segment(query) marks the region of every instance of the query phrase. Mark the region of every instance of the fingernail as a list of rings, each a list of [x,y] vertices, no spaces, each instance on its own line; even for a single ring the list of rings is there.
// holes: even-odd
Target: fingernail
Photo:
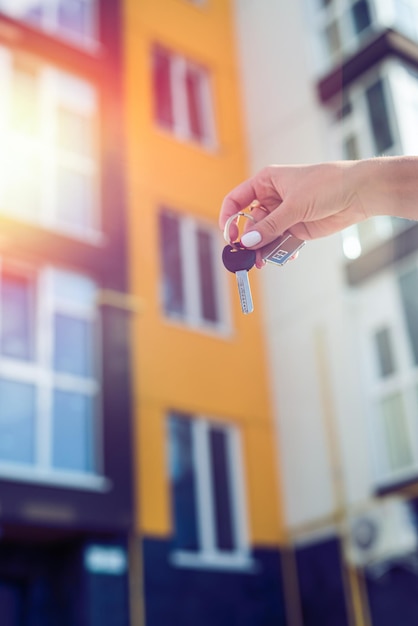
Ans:
[[[251,247],[258,244],[261,240],[262,239],[261,234],[257,231],[252,231],[245,233],[241,238],[241,243],[246,247]]]

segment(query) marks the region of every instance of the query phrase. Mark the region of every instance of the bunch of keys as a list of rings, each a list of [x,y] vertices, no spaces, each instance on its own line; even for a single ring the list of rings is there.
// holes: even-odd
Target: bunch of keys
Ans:
[[[255,221],[252,215],[245,211],[240,211],[229,218],[226,223],[224,231],[224,238],[227,243],[223,250],[222,257],[223,263],[227,270],[235,274],[237,281],[242,312],[245,314],[251,313],[254,309],[248,274],[249,270],[255,265],[256,259],[256,251],[243,247],[239,240],[232,242],[229,234],[230,226],[234,221],[238,221],[241,216]],[[287,232],[275,240],[261,249],[262,259],[276,265],[283,266],[305,245],[305,241],[297,238]],[[250,210],[255,207],[263,208],[258,201],[254,201],[250,206]]]

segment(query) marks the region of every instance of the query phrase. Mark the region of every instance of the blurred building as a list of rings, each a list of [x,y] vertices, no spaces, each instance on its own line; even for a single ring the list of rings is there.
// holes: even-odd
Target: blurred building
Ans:
[[[136,504],[137,556],[142,552],[146,626],[246,624],[285,624],[279,545],[283,527],[278,484],[271,403],[261,326],[261,307],[256,272],[252,279],[256,311],[250,316],[241,315],[235,278],[226,272],[221,263],[222,238],[217,225],[219,206],[225,193],[248,175],[237,71],[234,17],[230,2],[223,0],[193,1],[181,0],[125,0],[127,133],[130,261],[132,294],[141,306],[134,327],[134,373],[136,432]],[[132,602],[140,604],[140,576],[132,587]]]
[[[127,541],[132,519],[130,369],[127,285],[125,247],[121,87],[122,79],[121,20],[119,3],[94,0],[0,0],[0,562],[0,621],[3,626],[38,624],[45,626],[120,626],[128,623]]]
[[[307,244],[298,261],[281,270],[270,268],[263,270],[263,308],[277,421],[289,546],[293,547],[298,583],[290,602],[294,626],[340,625],[411,626],[418,622],[416,525],[418,460],[418,368],[418,226],[411,222],[387,217],[370,220],[337,235]],[[235,4],[239,36],[243,94],[251,159],[250,169],[254,172],[268,163],[305,163],[335,159],[418,153],[418,2],[414,0],[301,0],[295,2],[237,0]]]

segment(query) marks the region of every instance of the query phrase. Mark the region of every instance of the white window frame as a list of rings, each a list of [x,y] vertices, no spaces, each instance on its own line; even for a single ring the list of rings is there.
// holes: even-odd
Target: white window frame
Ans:
[[[0,210],[11,214],[18,219],[33,222],[78,239],[83,239],[96,244],[102,242],[102,237],[99,210],[100,205],[99,180],[99,153],[96,136],[94,142],[92,155],[84,155],[66,151],[63,147],[58,145],[56,134],[58,106],[71,104],[72,110],[97,118],[98,108],[98,97],[94,86],[79,78],[65,73],[49,65],[40,62],[39,69],[40,107],[39,132],[35,137],[18,134],[10,126],[8,122],[10,116],[11,98],[3,97],[0,102],[0,135],[5,146],[8,141],[21,143],[39,159],[40,167],[40,213],[32,217],[15,211],[13,206],[6,206],[4,200],[6,180],[0,180]],[[60,164],[71,165],[71,168],[91,177],[92,201],[89,226],[85,226],[69,223],[59,218],[58,208],[58,182],[57,169]],[[13,57],[11,52],[0,45],[0,74],[5,95],[11,94],[11,83],[13,75]],[[7,171],[7,154],[0,149],[0,165],[3,171]],[[92,134],[97,134],[95,127]]]
[[[237,427],[231,424],[212,419],[202,415],[197,415],[190,419],[192,431],[193,463],[196,479],[195,487],[196,515],[198,529],[199,551],[174,550],[171,554],[170,560],[174,566],[199,569],[239,570],[253,572],[256,568],[250,549],[247,516],[247,509],[244,473],[244,467],[240,434]],[[223,431],[227,439],[227,459],[231,490],[231,511],[235,549],[227,552],[217,549],[215,541],[215,518],[210,466],[209,439],[209,432],[212,427]]]
[[[374,484],[375,488],[383,488],[418,477],[418,367],[414,363],[397,283],[397,275],[391,270],[387,270],[366,286],[359,289],[357,298],[359,349],[359,361],[362,365],[365,399],[365,413],[371,451]],[[407,434],[413,461],[411,466],[396,470],[390,468],[384,430],[381,424],[380,401],[396,393],[400,393],[404,404]],[[391,333],[392,345],[396,367],[392,374],[380,377],[374,339],[376,331],[387,327]],[[412,267],[418,267],[418,258],[416,257]],[[404,269],[411,269],[411,265],[405,264]]]
[[[311,42],[313,49],[314,69],[317,75],[328,71],[345,57],[349,55],[359,48],[363,41],[372,35],[379,26],[378,22],[380,18],[378,8],[373,0],[369,0],[370,26],[360,33],[356,32],[351,9],[356,0],[332,0],[328,6],[321,6],[321,0],[305,0],[311,35]],[[336,22],[340,38],[340,48],[333,53],[327,48],[325,33],[326,27]]]
[[[209,71],[201,65],[163,46],[162,48],[169,58],[170,76],[170,83],[173,111],[173,127],[169,128],[157,123],[159,128],[173,134],[178,140],[193,143],[212,151],[216,149],[217,144],[213,103],[213,88]],[[200,108],[203,121],[204,135],[201,141],[192,136],[187,99],[187,94],[185,84],[187,69],[191,69],[200,75]]]
[[[160,210],[171,215],[178,220],[180,232],[180,244],[181,266],[184,288],[184,299],[185,311],[184,315],[168,311],[164,313],[165,318],[173,322],[184,324],[191,328],[204,332],[226,335],[230,333],[231,325],[231,319],[226,272],[221,263],[216,261],[222,256],[222,248],[217,228],[210,222],[201,218],[181,213],[162,206]],[[214,283],[215,295],[218,306],[219,320],[213,323],[203,318],[200,313],[200,285],[198,268],[197,231],[201,228],[211,235],[214,251],[213,265],[214,273]],[[163,269],[161,265],[160,274],[164,282]],[[164,312],[163,296],[161,302],[161,307]]]
[[[57,484],[64,486],[103,490],[107,487],[107,481],[102,474],[103,462],[102,454],[103,448],[100,416],[102,412],[100,404],[101,379],[99,379],[96,366],[100,359],[100,320],[96,305],[96,288],[92,285],[92,303],[72,303],[68,300],[58,299],[53,295],[53,280],[57,278],[73,274],[48,266],[35,270],[20,263],[6,262],[0,258],[0,280],[3,265],[21,275],[33,279],[36,292],[36,311],[34,321],[35,352],[33,361],[24,361],[4,356],[0,353],[0,378],[14,382],[28,383],[34,386],[37,396],[37,402],[35,407],[34,450],[34,464],[0,461],[0,476],[18,480]],[[96,473],[55,468],[52,464],[52,447],[53,443],[52,412],[53,395],[56,390],[79,392],[92,398],[96,410],[93,416],[95,429],[94,447],[98,455]],[[94,322],[95,334],[94,339],[95,361],[93,374],[85,377],[54,371],[53,359],[54,355],[53,335],[54,327],[54,316],[55,312],[64,312],[83,319]],[[74,275],[86,279],[82,275]]]
[[[378,69],[373,69],[366,73],[355,83],[347,88],[346,93],[351,105],[351,112],[341,119],[336,120],[336,114],[341,106],[341,94],[330,103],[327,115],[328,127],[332,129],[332,144],[330,148],[330,157],[338,160],[345,158],[343,151],[344,141],[351,136],[355,136],[359,150],[359,158],[370,158],[376,156],[376,152],[368,112],[366,97],[366,90],[378,80],[382,82],[388,114],[388,120],[393,140],[393,146],[384,153],[388,156],[405,153],[405,138],[416,134],[410,132],[406,134],[403,130],[402,119],[406,104],[401,98],[398,87],[401,82],[405,89],[404,76],[405,69],[399,61],[389,60],[381,64]],[[344,254],[349,258],[356,258],[375,245],[391,237],[404,226],[408,226],[407,222],[395,221],[390,216],[379,216],[346,229],[342,234]],[[418,149],[418,140],[414,146]]]
[[[328,6],[321,6],[321,0],[305,0],[306,11],[308,16],[309,31],[312,32],[311,43],[313,48],[314,70],[317,75],[328,71],[335,65],[340,63],[342,59],[353,54],[364,45],[367,39],[371,39],[379,33],[388,28],[398,31],[418,42],[418,25],[414,24],[412,19],[404,23],[400,22],[399,1],[405,2],[411,6],[412,10],[418,11],[418,0],[368,0],[371,22],[368,28],[357,35],[350,9],[356,0],[332,0]],[[337,22],[342,44],[339,50],[332,54],[327,48],[325,37],[325,27],[335,21]],[[310,28],[313,23],[315,28]]]
[[[21,20],[35,28],[39,28],[48,33],[75,45],[75,46],[84,48],[92,52],[96,51],[99,45],[98,40],[98,25],[99,13],[98,0],[81,0],[85,5],[90,6],[88,29],[89,34],[85,35],[81,35],[74,31],[62,28],[59,24],[58,19],[58,13],[59,5],[62,0],[43,0],[43,6],[44,14],[39,26],[21,18],[19,3],[15,0],[0,0],[0,10],[16,20]]]

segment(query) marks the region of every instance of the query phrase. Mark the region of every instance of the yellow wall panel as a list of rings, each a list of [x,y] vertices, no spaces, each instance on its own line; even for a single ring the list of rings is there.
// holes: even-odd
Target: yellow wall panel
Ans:
[[[239,428],[243,444],[251,542],[276,544],[281,536],[282,524],[269,387],[256,270],[251,271],[251,282],[256,311],[247,317],[241,314],[234,275],[226,273],[227,295],[225,305],[229,311],[231,322],[225,333],[220,334],[194,329],[165,317],[161,301],[161,275],[158,224],[158,211],[163,206],[211,222],[216,228],[220,204],[225,193],[246,177],[247,170],[238,73],[236,68],[234,33],[229,0],[208,0],[200,6],[183,0],[126,0],[125,22],[126,32],[126,103],[127,176],[129,207],[130,270],[131,290],[141,303],[141,312],[133,319],[135,409],[137,424],[135,436],[137,481],[138,529],[148,534],[166,535],[171,532],[170,503],[167,469],[166,420],[168,410],[172,409],[231,422]],[[217,142],[212,150],[176,138],[156,125],[153,118],[153,107],[151,50],[154,43],[158,43],[207,67],[211,75]],[[219,232],[220,248],[224,240]]]

